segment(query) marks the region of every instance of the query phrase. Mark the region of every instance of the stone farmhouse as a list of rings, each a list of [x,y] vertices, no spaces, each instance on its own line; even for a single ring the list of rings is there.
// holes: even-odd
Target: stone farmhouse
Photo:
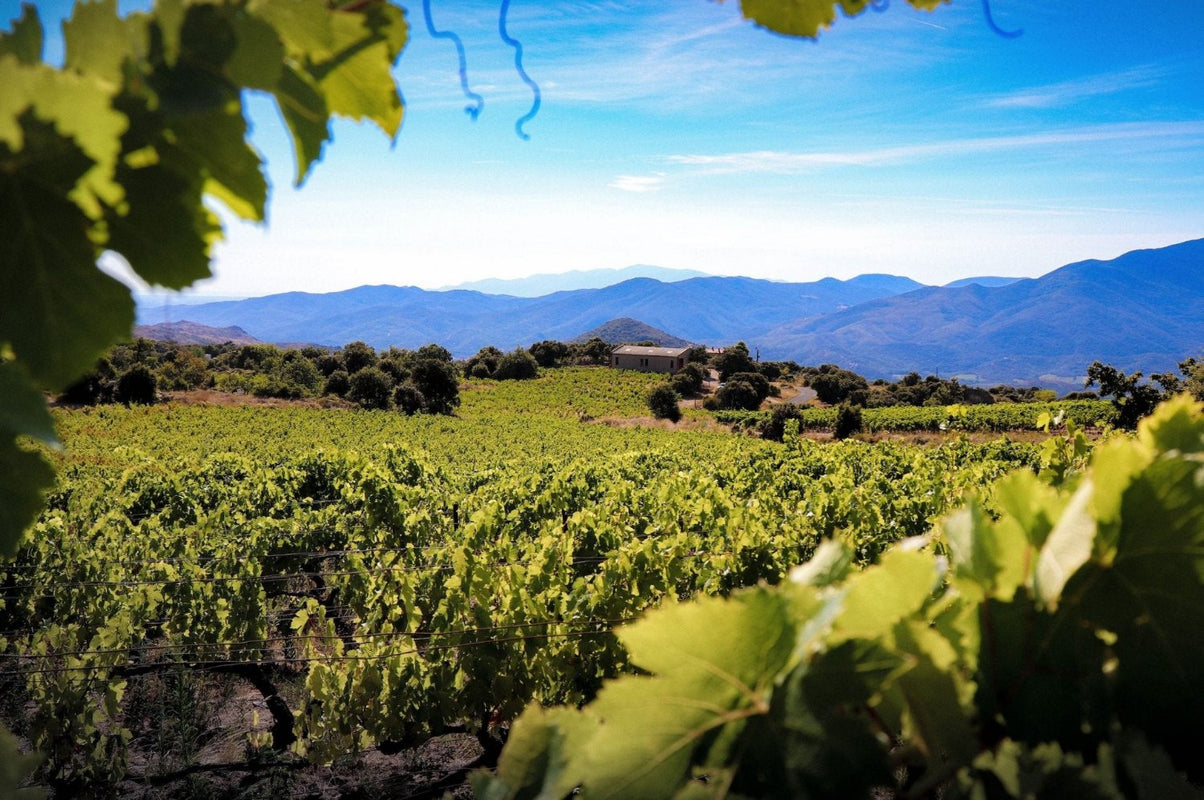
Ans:
[[[674,374],[686,365],[690,348],[684,347],[678,348],[655,347],[626,345],[615,348],[611,355],[611,368],[637,370],[641,371]]]

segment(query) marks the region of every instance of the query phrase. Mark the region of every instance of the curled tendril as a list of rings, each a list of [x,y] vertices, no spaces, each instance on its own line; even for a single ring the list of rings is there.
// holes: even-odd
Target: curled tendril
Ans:
[[[519,41],[510,37],[506,29],[506,21],[510,0],[502,0],[499,12],[499,31],[502,41],[516,50],[514,60],[517,73],[526,85],[533,91],[533,104],[527,113],[516,121],[515,126],[516,133],[521,139],[527,140],[531,137],[523,131],[523,126],[537,115],[541,104],[541,92],[539,86],[527,73],[522,64],[522,46]]]
[[[462,90],[464,94],[473,104],[465,107],[465,112],[475,121],[483,109],[484,103],[484,98],[470,89],[467,76],[466,54],[463,42],[457,34],[451,31],[441,31],[435,28],[431,11],[430,0],[423,0],[423,8],[426,26],[429,34],[434,38],[451,40],[457,51],[459,63],[459,76]]]
[[[1023,30],[1019,29],[1012,31],[1006,31],[999,27],[993,19],[990,4],[990,0],[982,0],[985,18],[988,25],[997,35],[1006,38],[1016,38],[1022,35]]]

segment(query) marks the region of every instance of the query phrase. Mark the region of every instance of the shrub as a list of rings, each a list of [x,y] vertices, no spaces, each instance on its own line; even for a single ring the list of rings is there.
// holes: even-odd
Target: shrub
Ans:
[[[787,420],[795,420],[801,423],[802,415],[797,405],[790,403],[783,403],[773,407],[768,418],[761,426],[760,431],[763,439],[779,442],[783,441]]]
[[[683,396],[691,396],[699,394],[702,390],[704,378],[704,372],[702,367],[695,363],[688,363],[685,367],[675,374],[672,379],[673,389]]]
[[[754,386],[745,380],[730,380],[713,395],[713,405],[720,409],[747,410],[751,411],[758,409],[763,399]]]
[[[861,406],[843,403],[838,407],[834,428],[834,437],[839,440],[843,440],[856,433],[861,431],[863,427],[862,410]]]
[[[421,391],[411,383],[407,382],[397,386],[394,392],[393,401],[397,409],[408,416],[425,410],[426,400]]]
[[[137,404],[153,404],[157,398],[157,385],[155,377],[147,367],[142,365],[136,365],[122,375],[118,380],[115,393],[115,401],[128,405]]]
[[[534,357],[527,351],[520,348],[502,356],[492,377],[498,380],[526,380],[535,378],[538,374],[538,364]]]
[[[323,395],[335,395],[341,397],[345,397],[349,391],[350,385],[350,376],[344,369],[338,369],[331,373],[328,377],[322,392]]]
[[[365,367],[351,375],[347,394],[348,398],[362,407],[370,409],[385,409],[389,408],[392,385],[388,376],[376,367]]]
[[[681,413],[678,403],[680,398],[676,391],[669,385],[665,384],[652,389],[647,398],[647,404],[656,419],[667,419],[675,423],[681,419]]]

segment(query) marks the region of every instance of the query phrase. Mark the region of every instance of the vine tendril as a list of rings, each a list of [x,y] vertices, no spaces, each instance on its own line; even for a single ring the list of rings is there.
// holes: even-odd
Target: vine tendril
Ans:
[[[529,135],[523,131],[523,126],[538,114],[541,103],[541,92],[539,86],[527,73],[522,64],[522,46],[519,41],[510,37],[506,29],[506,21],[510,0],[502,0],[499,12],[499,33],[504,42],[515,49],[515,55],[514,60],[517,73],[526,85],[533,91],[533,103],[529,111],[515,122],[515,128],[517,135],[524,140],[529,140]]]
[[[433,38],[450,40],[454,45],[458,54],[459,66],[459,75],[462,91],[466,98],[475,104],[464,107],[465,112],[475,121],[483,109],[484,103],[484,98],[470,89],[467,76],[466,54],[463,42],[457,34],[451,31],[441,31],[435,28],[432,17],[430,0],[423,0],[423,9],[426,25],[429,35]]]
[[[985,18],[988,25],[997,35],[1006,38],[1016,38],[1022,35],[1023,30],[1019,29],[1012,31],[1008,31],[1004,30],[997,25],[992,16],[990,5],[990,0],[982,0]]]

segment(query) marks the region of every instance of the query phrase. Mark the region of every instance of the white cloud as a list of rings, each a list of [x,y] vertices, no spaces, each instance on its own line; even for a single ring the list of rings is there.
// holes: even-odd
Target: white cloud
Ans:
[[[1018,90],[989,98],[985,103],[986,107],[1007,109],[1022,108],[1050,108],[1063,107],[1085,99],[1094,98],[1153,85],[1164,75],[1164,70],[1150,66],[1144,66],[1133,69],[1098,75]]]
[[[801,152],[762,151],[722,154],[681,154],[667,156],[671,163],[697,168],[703,174],[775,173],[790,174],[828,166],[872,166],[979,153],[1149,139],[1204,139],[1204,121],[1125,123],[1032,134],[958,139],[862,150]]]
[[[649,176],[619,175],[607,186],[629,192],[642,193],[656,191],[662,188],[665,180],[664,172]]]

